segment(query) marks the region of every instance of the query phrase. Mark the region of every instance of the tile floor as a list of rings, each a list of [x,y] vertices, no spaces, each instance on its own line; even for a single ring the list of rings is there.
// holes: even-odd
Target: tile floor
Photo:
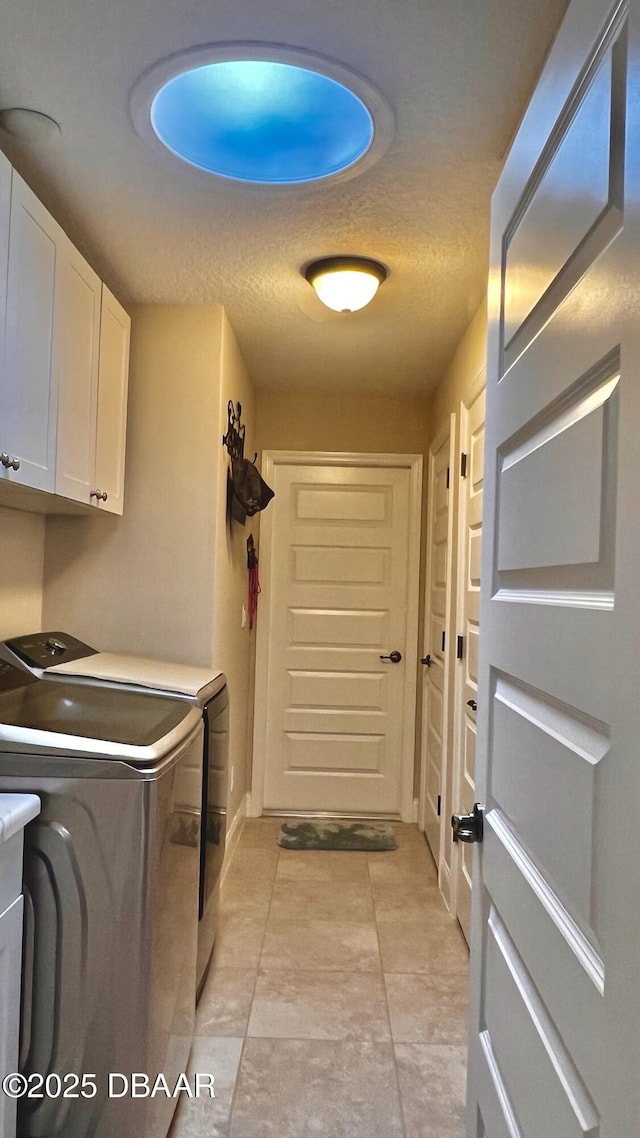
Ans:
[[[190,1071],[212,1072],[215,1078],[216,1099],[182,1100],[170,1138],[463,1138],[468,951],[457,923],[449,916],[437,888],[435,868],[423,837],[415,826],[397,825],[398,851],[380,853],[283,851],[276,845],[279,819],[247,820],[223,888],[220,924],[211,971],[198,1009]]]

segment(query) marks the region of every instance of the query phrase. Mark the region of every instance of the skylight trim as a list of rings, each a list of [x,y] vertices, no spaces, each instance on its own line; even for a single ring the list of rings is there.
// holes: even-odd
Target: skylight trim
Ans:
[[[133,90],[130,103],[132,121],[138,133],[152,149],[169,161],[175,171],[174,157],[179,159],[179,170],[206,181],[211,186],[216,180],[249,189],[290,192],[317,189],[319,185],[351,179],[372,166],[388,148],[394,134],[395,124],[390,106],[379,90],[365,78],[342,64],[304,49],[272,44],[234,41],[229,43],[203,45],[167,58],[146,71]],[[343,168],[324,174],[319,174],[300,181],[264,181],[250,180],[212,170],[187,158],[157,136],[152,120],[153,102],[164,87],[177,76],[208,64],[240,60],[285,63],[314,72],[338,83],[359,99],[370,116],[373,127],[373,136],[367,149]]]

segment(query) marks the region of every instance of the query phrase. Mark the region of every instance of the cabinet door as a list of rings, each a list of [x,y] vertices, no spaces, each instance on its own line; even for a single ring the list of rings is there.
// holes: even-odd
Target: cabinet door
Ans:
[[[22,923],[23,899],[21,895],[13,904],[0,915],[0,1079],[18,1069],[19,1027],[22,959]],[[14,1138],[16,1131],[16,1102],[4,1094],[0,1094],[0,1134],[5,1138]]]
[[[14,171],[12,182],[7,289],[5,355],[0,380],[0,452],[6,452],[20,463],[19,471],[0,465],[0,478],[43,490],[54,491],[55,477],[57,388],[52,349],[57,256],[65,234],[20,177]]]
[[[0,152],[0,376],[4,370],[2,362],[4,347],[6,310],[6,298],[8,263],[11,186],[12,167],[4,155]]]
[[[98,406],[96,444],[95,488],[108,498],[96,501],[100,508],[116,514],[123,514],[123,501],[129,356],[130,318],[107,288],[103,284],[98,389]]]
[[[69,240],[65,239],[63,246],[59,250],[54,319],[54,369],[58,377],[58,413],[55,493],[80,502],[89,503],[94,479],[101,296],[102,282]]]

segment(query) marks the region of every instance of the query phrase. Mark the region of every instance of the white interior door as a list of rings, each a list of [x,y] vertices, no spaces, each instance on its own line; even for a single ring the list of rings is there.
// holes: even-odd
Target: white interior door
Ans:
[[[277,495],[262,519],[263,604],[258,627],[258,692],[256,710],[256,784],[261,768],[264,776],[264,809],[275,811],[398,816],[411,810],[416,676],[416,627],[421,460],[418,456],[377,462],[370,456],[355,458],[301,456],[292,462],[275,459],[265,461],[265,476]],[[401,654],[398,662],[388,659],[392,652]]]
[[[610,6],[609,0],[580,0],[571,6],[502,174],[493,204],[480,658],[477,793],[486,806],[483,844],[475,847],[472,949],[472,995],[467,1138],[621,1138],[640,1134],[640,862],[636,846],[635,808],[640,799],[640,514],[638,488],[638,434],[640,427],[640,1]]]
[[[452,798],[455,812],[472,811],[475,798],[476,723],[477,707],[481,546],[484,474],[485,377],[483,373],[460,406],[460,444],[458,536],[458,595],[455,678],[455,742]],[[452,905],[468,941],[470,941],[472,848],[464,843],[452,844],[449,830],[448,843],[454,879]]]
[[[0,368],[4,368],[4,350],[7,294],[7,283],[9,244],[10,211],[11,195],[12,168],[7,158],[0,151]]]
[[[426,836],[437,866],[440,866],[443,810],[448,808],[444,801],[444,793],[451,721],[451,686],[446,645],[451,635],[451,610],[456,584],[452,581],[453,493],[451,489],[456,417],[452,415],[444,430],[435,439],[428,450],[427,568],[425,595],[425,627],[423,645],[423,678],[420,825]]]

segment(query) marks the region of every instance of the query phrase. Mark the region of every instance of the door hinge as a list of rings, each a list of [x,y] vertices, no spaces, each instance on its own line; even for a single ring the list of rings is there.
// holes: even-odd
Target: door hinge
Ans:
[[[457,659],[463,659],[463,653],[464,637],[460,635],[457,638],[457,649],[456,653]]]
[[[450,485],[450,467],[447,467],[446,480],[446,488],[449,489]]]
[[[437,795],[437,816],[440,817],[441,813],[441,795]]]
[[[467,474],[467,453],[461,453],[460,473],[462,478],[466,478]]]
[[[444,653],[445,649],[446,637],[446,632],[442,631],[441,647],[441,651]]]

